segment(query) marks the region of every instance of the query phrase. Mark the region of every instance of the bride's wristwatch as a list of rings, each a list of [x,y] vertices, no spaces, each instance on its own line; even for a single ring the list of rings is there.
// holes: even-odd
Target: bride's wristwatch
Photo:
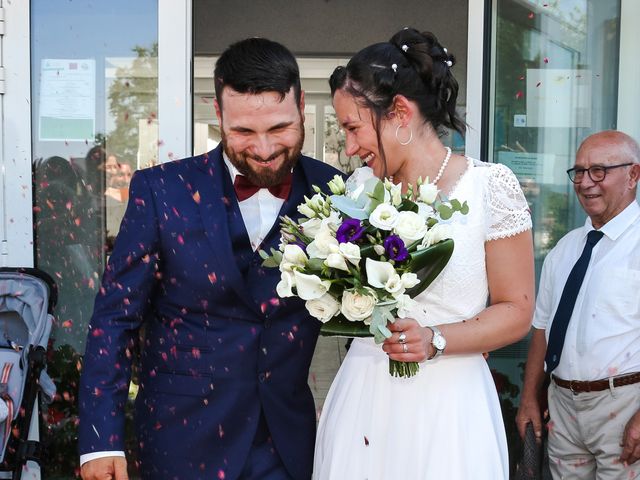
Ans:
[[[431,341],[432,347],[433,345],[434,353],[427,358],[427,360],[431,360],[444,352],[447,343],[445,338],[438,327],[434,326],[427,326],[433,333]]]

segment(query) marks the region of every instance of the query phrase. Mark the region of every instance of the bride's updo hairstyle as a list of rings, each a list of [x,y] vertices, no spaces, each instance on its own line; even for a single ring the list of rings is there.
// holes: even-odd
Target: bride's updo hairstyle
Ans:
[[[412,28],[406,28],[393,35],[389,41],[371,45],[358,52],[348,63],[346,67],[336,67],[329,81],[332,96],[341,89],[350,94],[364,107],[368,108],[373,114],[375,128],[382,158],[384,154],[380,138],[380,123],[393,109],[395,96],[399,94],[416,103],[423,118],[439,135],[446,128],[452,129],[464,136],[465,124],[456,111],[456,104],[458,93],[458,84],[451,72],[451,68],[455,63],[455,59],[438,41],[432,32],[420,32]]]

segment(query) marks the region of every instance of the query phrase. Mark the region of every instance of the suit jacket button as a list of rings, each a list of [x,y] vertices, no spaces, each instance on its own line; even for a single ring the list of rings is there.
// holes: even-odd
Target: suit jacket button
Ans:
[[[258,376],[259,382],[262,383],[265,381],[266,377],[267,376],[263,373],[260,373]]]

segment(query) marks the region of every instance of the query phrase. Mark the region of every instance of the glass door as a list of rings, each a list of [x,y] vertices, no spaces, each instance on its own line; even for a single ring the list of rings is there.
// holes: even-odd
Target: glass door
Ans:
[[[615,0],[493,0],[492,5],[492,54],[490,91],[489,160],[509,165],[520,181],[532,212],[536,270],[538,275],[546,255],[561,237],[584,222],[585,216],[576,199],[565,171],[573,165],[577,148],[584,138],[597,131],[616,128],[617,122],[620,40],[620,0]],[[489,361],[499,390],[510,445],[517,445],[514,417],[519,399],[521,379],[529,343],[526,339],[491,354]]]
[[[191,154],[191,0],[155,0],[96,2],[88,0],[33,0],[29,2],[0,2],[1,15],[2,64],[7,81],[0,80],[2,119],[0,211],[3,266],[35,266],[48,272],[58,284],[59,298],[49,352],[48,369],[59,391],[46,416],[49,450],[43,469],[43,478],[79,478],[76,442],[78,380],[88,323],[103,270],[126,205],[129,181],[134,170]],[[39,478],[35,468],[25,478]]]

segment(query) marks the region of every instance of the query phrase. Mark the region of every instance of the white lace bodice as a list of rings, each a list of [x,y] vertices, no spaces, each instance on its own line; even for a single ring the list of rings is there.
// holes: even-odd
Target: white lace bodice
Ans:
[[[423,325],[448,323],[470,318],[485,308],[488,297],[488,285],[485,260],[485,242],[512,236],[532,228],[532,224],[528,205],[517,179],[508,167],[501,164],[484,163],[469,158],[467,169],[450,192],[449,197],[468,202],[470,212],[466,215],[456,214],[449,222],[452,226],[452,234],[455,244],[453,255],[444,270],[431,286],[416,298],[420,305],[411,314]],[[355,187],[372,176],[369,168],[357,169],[347,182],[348,188]]]
[[[466,215],[456,214],[451,220],[453,238],[455,243],[453,255],[444,270],[431,286],[416,298],[419,305],[412,315],[423,325],[450,323],[471,318],[486,307],[488,298],[488,284],[485,259],[485,242],[512,236],[532,228],[532,224],[528,205],[517,179],[508,167],[501,164],[494,164],[468,159],[468,168],[449,194],[450,198],[468,202],[470,212]]]

